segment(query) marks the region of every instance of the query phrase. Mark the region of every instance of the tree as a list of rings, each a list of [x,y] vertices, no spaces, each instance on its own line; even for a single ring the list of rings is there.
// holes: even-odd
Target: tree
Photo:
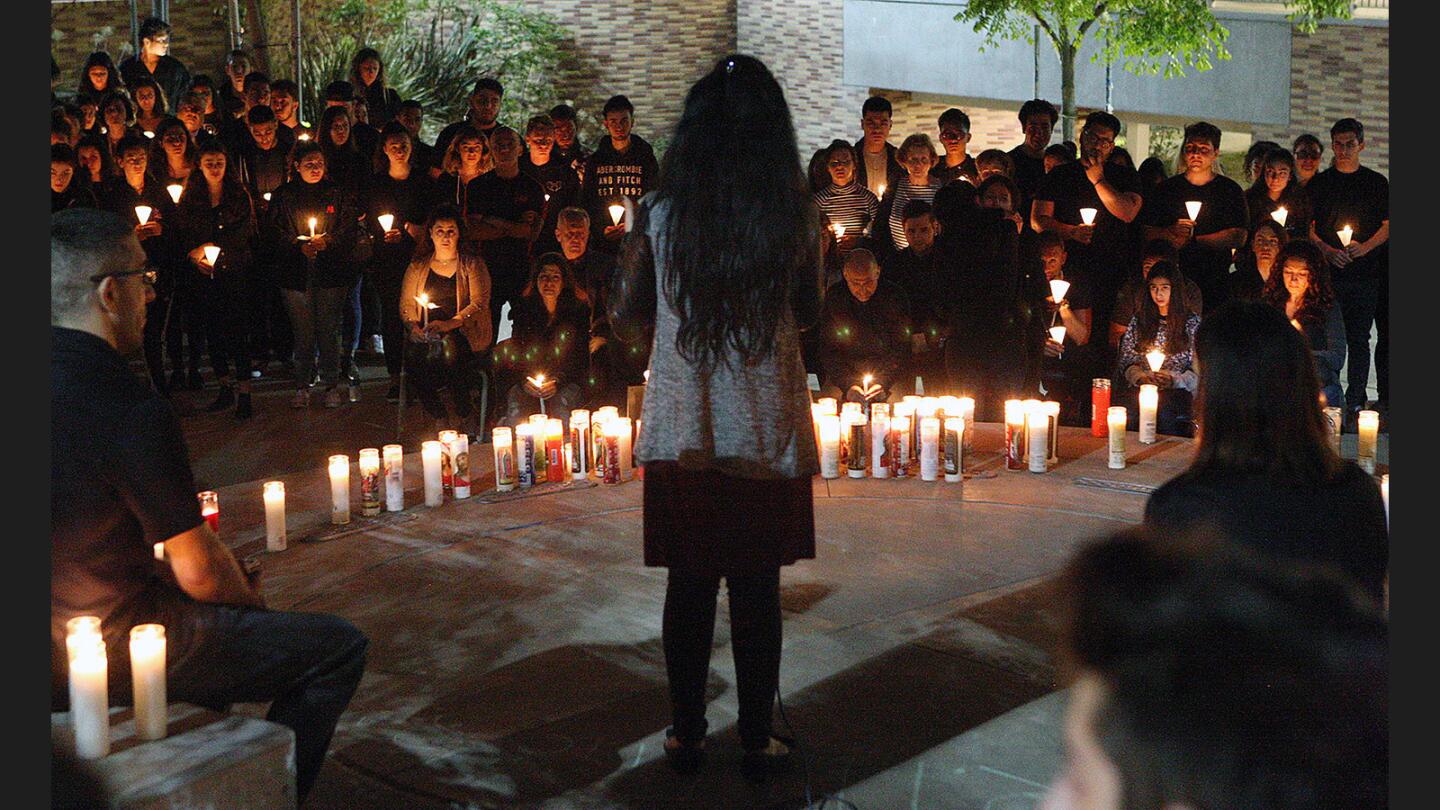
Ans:
[[[1073,140],[1075,119],[1074,80],[1075,59],[1087,35],[1095,35],[1101,44],[1094,61],[1118,62],[1127,70],[1138,75],[1155,75],[1163,70],[1165,78],[1184,76],[1187,66],[1202,71],[1212,68],[1212,58],[1224,60],[1230,56],[1224,45],[1229,33],[1215,18],[1206,0],[971,0],[953,19],[971,24],[976,33],[984,36],[986,45],[993,46],[1005,40],[1022,40],[1033,43],[1037,26],[1056,49],[1061,68],[1063,134],[1066,140]],[[1288,19],[1303,32],[1312,32],[1323,17],[1351,18],[1350,0],[1290,0]]]

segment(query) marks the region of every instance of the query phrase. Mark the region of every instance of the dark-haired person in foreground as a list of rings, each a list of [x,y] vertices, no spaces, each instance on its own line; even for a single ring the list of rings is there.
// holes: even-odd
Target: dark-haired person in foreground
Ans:
[[[348,620],[329,615],[270,611],[233,556],[200,516],[186,447],[175,412],[131,373],[125,360],[140,348],[153,288],[145,257],[128,219],[92,209],[71,209],[51,216],[51,415],[51,644],[52,710],[66,710],[66,621],[81,615],[99,616],[109,659],[109,695],[113,705],[128,705],[132,694],[127,636],[134,624],[163,623],[167,638],[166,677],[168,698],[223,711],[230,703],[272,702],[266,718],[294,730],[298,801],[302,804],[319,771],[336,724],[361,679],[368,641]],[[156,563],[152,546],[163,542],[165,563]],[[167,565],[174,577],[162,577],[158,565]]]
[[[1048,101],[1036,98],[1025,102],[1017,113],[1025,139],[1008,153],[1014,163],[1016,184],[1028,202],[1046,173],[1044,158],[1055,125],[1059,117],[1058,109]],[[1018,206],[1020,211],[1028,211],[1028,205]]]
[[[1326,564],[1358,583],[1377,603],[1382,599],[1388,564],[1388,536],[1385,511],[1377,482],[1353,462],[1341,459],[1329,446],[1326,421],[1318,403],[1319,389],[1309,346],[1280,310],[1262,301],[1234,301],[1208,314],[1196,335],[1196,361],[1200,369],[1195,414],[1201,427],[1196,454],[1190,468],[1154,492],[1147,505],[1145,521],[1164,533],[1202,526],[1216,527],[1235,541],[1284,557]]]
[[[662,632],[673,717],[665,745],[667,759],[680,771],[694,771],[702,762],[706,738],[705,697],[720,580],[727,580],[739,707],[738,730],[743,749],[742,773],[756,779],[787,760],[793,744],[772,735],[772,708],[778,685],[781,652],[780,567],[816,554],[811,479],[818,466],[798,330],[815,322],[820,305],[819,226],[782,89],[765,66],[751,57],[731,54],[690,89],[653,197],[643,202],[626,242],[610,301],[611,324],[622,333],[653,321],[656,335],[636,457],[644,466],[645,564],[669,568]],[[746,150],[716,149],[711,144],[743,138]],[[717,266],[728,281],[716,284]]]
[[[896,147],[887,142],[892,127],[893,106],[888,99],[878,95],[869,97],[863,104],[861,122],[863,136],[853,144],[856,160],[856,179],[882,202],[887,191],[894,189],[907,172],[898,161]]]
[[[1130,531],[1084,547],[1065,571],[1067,617],[1061,652],[1072,683],[1064,724],[1065,767],[1040,805],[1041,810],[1254,810],[1350,810],[1388,807],[1388,629],[1379,613],[1357,602],[1350,587],[1323,573],[1283,564],[1201,540],[1181,543]]]

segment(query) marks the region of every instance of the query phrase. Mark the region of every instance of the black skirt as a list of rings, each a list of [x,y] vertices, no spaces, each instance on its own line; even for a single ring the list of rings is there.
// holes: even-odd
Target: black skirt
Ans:
[[[812,478],[758,480],[734,477],[712,470],[687,470],[674,461],[651,461],[645,465],[643,486],[644,562],[647,566],[669,567],[691,575],[719,576],[759,574],[815,556]]]

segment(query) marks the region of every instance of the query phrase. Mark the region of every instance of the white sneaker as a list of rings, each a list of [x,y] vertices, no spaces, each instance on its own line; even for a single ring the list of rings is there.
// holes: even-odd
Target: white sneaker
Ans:
[[[309,389],[305,388],[301,388],[296,391],[291,403],[291,407],[295,409],[305,409],[309,407],[310,393]]]

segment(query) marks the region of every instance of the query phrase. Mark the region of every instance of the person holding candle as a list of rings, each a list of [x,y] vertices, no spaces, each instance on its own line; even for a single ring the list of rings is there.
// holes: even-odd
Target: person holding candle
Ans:
[[[883,96],[872,95],[862,104],[860,124],[864,135],[851,145],[855,155],[857,180],[879,200],[885,202],[886,192],[895,188],[908,171],[897,160],[897,149],[887,141],[892,127],[893,104]]]
[[[706,733],[705,692],[720,580],[727,581],[739,703],[742,773],[756,780],[787,760],[792,743],[773,736],[772,707],[778,685],[781,644],[779,567],[815,556],[811,479],[819,467],[798,332],[818,317],[821,297],[818,212],[806,203],[810,195],[783,92],[767,68],[755,58],[730,54],[692,87],[664,160],[659,188],[636,212],[610,299],[610,320],[618,332],[632,334],[653,321],[656,335],[636,457],[644,467],[645,563],[669,568],[662,633],[674,720],[665,744],[667,759],[680,771],[694,771],[703,761]],[[742,151],[712,147],[743,138],[749,147]]]
[[[133,90],[149,82],[155,86],[157,97],[160,101],[158,113],[173,112],[173,107],[164,106],[167,98],[172,105],[188,90],[191,84],[190,73],[181,61],[170,55],[171,25],[160,17],[152,16],[141,21],[138,31],[140,45],[139,52],[127,57],[120,62],[118,70],[126,85]]]
[[[644,139],[632,132],[635,108],[625,95],[615,95],[607,100],[602,109],[602,120],[607,136],[601,138],[594,152],[586,159],[583,170],[580,203],[590,215],[592,231],[592,248],[614,254],[626,230],[623,223],[614,223],[608,208],[614,204],[638,200],[656,187],[659,168],[652,146]]]
[[[398,307],[400,318],[405,325],[405,370],[437,430],[457,427],[453,421],[469,419],[472,408],[470,396],[476,354],[486,351],[492,342],[489,316],[490,275],[482,257],[459,250],[463,240],[464,218],[454,206],[443,205],[433,210],[421,233],[415,256],[405,271],[397,302],[386,303]],[[454,405],[454,420],[437,393],[440,388],[448,388]],[[418,299],[423,295],[434,307],[423,313]],[[481,435],[479,427],[470,433]]]
[[[155,136],[151,141],[150,164],[155,168],[155,176],[167,186],[174,184],[185,185],[198,164],[197,144],[193,141],[184,123],[178,118],[164,117],[154,127]]]
[[[95,51],[88,55],[80,70],[78,85],[75,98],[77,102],[90,101],[100,107],[107,94],[117,91],[124,92],[124,82],[122,77],[109,54],[104,51]]]
[[[423,238],[428,204],[433,195],[431,180],[422,168],[415,166],[414,139],[406,127],[398,121],[390,121],[382,130],[373,161],[373,172],[362,196],[366,216],[365,224],[375,244],[370,266],[379,300],[385,362],[390,381],[387,400],[398,401],[406,338],[404,323],[399,314],[405,272],[415,251],[417,240]]]
[[[1384,415],[1388,405],[1388,289],[1389,189],[1386,177],[1360,163],[1365,144],[1364,126],[1355,118],[1343,118],[1330,128],[1334,165],[1317,175],[1306,187],[1313,201],[1313,220],[1308,236],[1322,251],[1331,269],[1332,283],[1341,308],[1347,336],[1348,362],[1345,396],[1349,424],[1354,424],[1355,414],[1366,405],[1371,360],[1369,335],[1374,324],[1379,338],[1374,352],[1379,411]],[[1347,225],[1353,234],[1348,246],[1343,245],[1337,233]]]
[[[1262,221],[1275,221],[1293,238],[1307,237],[1312,216],[1309,195],[1298,179],[1295,158],[1289,150],[1277,147],[1262,156],[1257,175],[1246,193],[1246,200],[1249,217],[1249,230],[1253,232]],[[1277,216],[1285,221],[1280,222]]]
[[[282,364],[282,376],[293,376],[294,337],[279,284],[281,256],[290,243],[269,209],[274,193],[290,178],[290,145],[294,142],[281,139],[281,126],[271,108],[257,105],[244,115],[251,137],[238,153],[232,155],[230,171],[236,171],[247,188],[257,216],[258,237],[255,241],[251,302],[253,308],[248,318],[252,345],[252,358],[262,370],[270,359]]]
[[[311,383],[317,371],[325,393],[325,408],[339,407],[346,397],[338,386],[341,374],[339,336],[343,307],[359,270],[350,258],[358,226],[356,201],[347,189],[328,177],[326,158],[321,144],[312,141],[299,144],[294,151],[294,179],[277,189],[271,200],[269,216],[281,239],[277,259],[279,284],[295,338],[296,392],[291,407],[304,409],[309,405]]]
[[[1210,313],[1196,335],[1195,348],[1200,372],[1196,403],[1197,420],[1202,424],[1195,456],[1188,469],[1150,495],[1145,521],[1167,536],[1204,524],[1218,527],[1232,541],[1285,558],[1323,564],[1345,573],[1379,605],[1383,598],[1388,562],[1388,535],[1380,490],[1375,480],[1352,461],[1342,460],[1329,444],[1312,355],[1304,336],[1291,325],[1280,309],[1264,302],[1236,302]]]
[[[134,83],[127,82],[132,100],[135,105],[135,125],[144,133],[150,133],[147,138],[152,139],[156,136],[159,123],[165,118],[166,100],[160,87],[151,77],[137,77]]]
[[[1164,180],[1146,199],[1140,218],[1145,239],[1162,238],[1169,239],[1179,252],[1179,268],[1197,283],[1207,306],[1217,306],[1227,298],[1226,278],[1231,264],[1231,249],[1243,247],[1249,221],[1244,192],[1237,183],[1215,171],[1220,153],[1221,130],[1212,124],[1203,121],[1186,126],[1181,151],[1184,171]],[[1188,203],[1200,203],[1197,216],[1191,217]]]
[[[1054,232],[1048,231],[1037,235],[1038,254],[1046,286],[1036,309],[1050,316],[1036,319],[1037,337],[1041,341],[1039,378],[1047,397],[1061,404],[1061,412],[1066,426],[1088,426],[1090,422],[1088,410],[1092,382],[1097,364],[1090,348],[1092,317],[1092,295],[1090,281],[1082,275],[1067,273],[1067,256],[1064,239]],[[1068,281],[1063,298],[1056,302],[1049,281]],[[1055,340],[1055,333],[1050,330],[1057,326],[1064,327],[1061,341]]]
[[[519,161],[520,171],[538,183],[543,193],[544,213],[539,235],[529,248],[534,256],[561,249],[555,234],[558,227],[558,216],[562,210],[579,202],[580,178],[568,162],[555,157],[554,123],[549,115],[534,115],[527,121],[524,134],[525,147]]]
[[[1231,299],[1253,300],[1260,297],[1271,277],[1278,273],[1279,267],[1276,261],[1282,249],[1290,240],[1289,232],[1273,219],[1267,218],[1257,222],[1252,232],[1246,249],[1237,254],[1234,271],[1229,274],[1227,282]]]
[[[177,207],[177,247],[187,258],[191,287],[196,296],[193,306],[204,318],[212,365],[221,387],[216,399],[204,410],[216,413],[234,407],[236,419],[250,418],[253,409],[250,388],[251,360],[246,319],[252,308],[250,302],[253,256],[251,243],[256,234],[255,216],[251,199],[243,184],[227,172],[229,157],[219,141],[210,141],[199,151],[200,182],[191,182]],[[214,261],[207,254],[207,248],[219,249]]]
[[[498,333],[502,309],[506,303],[510,304],[512,321],[531,269],[530,248],[542,226],[545,203],[543,190],[538,182],[520,171],[521,139],[513,129],[502,125],[496,127],[489,136],[489,145],[494,161],[494,169],[471,180],[466,191],[468,203],[468,230],[474,231],[491,276],[492,286],[489,303],[492,331]]]
[[[1132,319],[1121,341],[1118,367],[1129,387],[1126,406],[1133,419],[1138,419],[1139,411],[1136,394],[1141,385],[1149,384],[1157,386],[1160,395],[1156,429],[1161,434],[1187,436],[1193,435],[1194,423],[1190,418],[1192,396],[1196,391],[1197,375],[1193,367],[1193,340],[1201,321],[1200,315],[1189,310],[1181,297],[1172,295],[1173,289],[1183,283],[1184,276],[1175,266],[1160,261],[1151,270],[1147,279],[1150,295]],[[1145,355],[1154,351],[1163,352],[1164,358],[1159,369],[1155,371]]]
[[[1275,262],[1277,270],[1273,272],[1263,291],[1263,300],[1284,311],[1286,318],[1297,324],[1312,352],[1321,391],[1328,407],[1344,407],[1339,372],[1344,365],[1346,349],[1345,331],[1340,308],[1330,287],[1328,267],[1320,250],[1308,241],[1296,240],[1282,248]]]
[[[976,157],[967,154],[967,147],[971,139],[970,118],[962,110],[953,107],[941,112],[937,122],[939,137],[944,153],[930,172],[939,186],[963,178],[973,185],[978,185],[981,180]]]
[[[539,257],[512,313],[512,337],[496,345],[494,357],[498,389],[506,392],[506,422],[512,426],[539,410],[539,400],[545,400],[545,413],[568,423],[570,410],[582,406],[590,340],[590,308],[585,291],[577,284],[571,267],[560,254],[550,253]]]
[[[944,345],[948,337],[949,324],[944,312],[954,293],[952,283],[941,272],[934,247],[940,228],[930,204],[922,200],[910,200],[903,213],[908,246],[886,260],[881,275],[885,282],[902,292],[907,302],[910,328],[910,355],[904,363],[907,376],[919,375],[933,384],[945,379]]]
[[[1142,249],[1138,273],[1132,273],[1118,292],[1110,317],[1109,342],[1112,349],[1118,350],[1122,338],[1131,320],[1149,297],[1148,274],[1158,262],[1165,261],[1172,265],[1178,265],[1178,252],[1169,240],[1161,239],[1147,240]],[[1180,287],[1181,295],[1188,310],[1203,315],[1203,297],[1198,286],[1193,280],[1186,277]]]
[[[827,228],[822,237],[829,246],[825,256],[827,285],[840,279],[845,259],[861,238],[871,234],[880,206],[879,200],[857,177],[856,153],[848,142],[835,139],[825,151],[824,161],[828,174],[828,183],[824,188],[813,193],[813,198],[820,211]]]
[[[903,290],[883,278],[872,252],[862,247],[853,249],[846,261],[844,281],[831,286],[822,305],[818,326],[820,339],[821,395],[854,402],[886,402],[909,393],[911,339],[910,302]],[[867,376],[872,378],[867,387],[863,381]]]
[[[129,221],[111,212],[75,208],[51,216],[51,640],[52,710],[66,708],[66,622],[79,615],[98,616],[107,653],[111,705],[128,705],[131,693],[128,634],[134,625],[158,622],[167,628],[166,676],[168,699],[220,710],[235,702],[272,702],[266,718],[293,729],[299,800],[310,792],[337,721],[361,679],[368,641],[350,622],[335,616],[269,610],[233,555],[202,519],[180,425],[172,408],[138,381],[124,359],[141,347],[150,288],[143,276],[146,258]],[[173,582],[156,575],[153,544],[162,543]]]

